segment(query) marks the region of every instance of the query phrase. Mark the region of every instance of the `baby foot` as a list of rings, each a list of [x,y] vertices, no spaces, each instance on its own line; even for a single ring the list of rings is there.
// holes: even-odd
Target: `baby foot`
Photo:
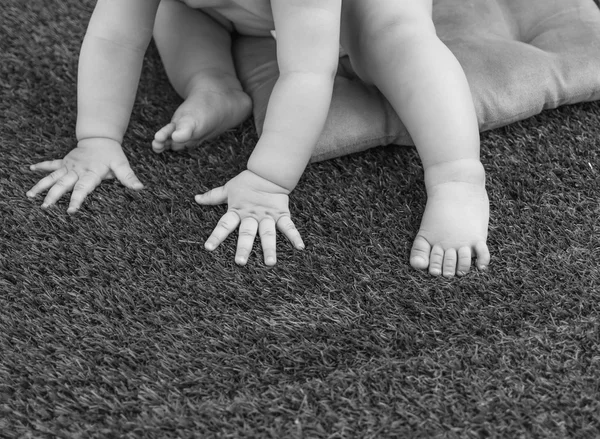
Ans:
[[[480,182],[451,180],[428,186],[428,198],[419,231],[414,241],[410,256],[410,264],[415,269],[429,269],[430,275],[450,277],[467,274],[470,270],[472,258],[476,256],[476,264],[479,269],[485,269],[491,260],[486,242],[489,217],[489,202],[483,177]]]
[[[152,144],[152,149],[159,154],[167,149],[177,151],[189,147],[195,147],[204,141],[217,136],[225,131],[241,124],[250,115],[252,104],[250,97],[241,90],[232,89],[220,91],[200,87],[196,87],[188,96],[175,112],[170,123],[161,128],[156,134]]]

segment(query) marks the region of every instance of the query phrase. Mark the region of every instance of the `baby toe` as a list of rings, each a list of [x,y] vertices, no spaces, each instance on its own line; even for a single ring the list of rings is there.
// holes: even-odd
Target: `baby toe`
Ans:
[[[184,144],[192,139],[193,134],[196,127],[196,120],[189,116],[184,116],[176,122],[176,128],[171,137],[173,141],[177,143]]]
[[[457,251],[453,248],[452,248],[445,251],[443,259],[443,277],[454,277],[456,273],[457,261]]]
[[[164,142],[160,142],[156,140],[155,139],[152,143],[152,150],[157,153],[161,153],[162,152],[166,149],[166,145]]]
[[[414,240],[410,255],[410,264],[413,268],[421,270],[427,269],[429,265],[429,256],[431,252],[431,247],[429,243],[425,238],[421,236],[417,236]]]
[[[481,270],[485,270],[490,262],[490,253],[486,243],[482,241],[476,245],[475,249],[477,256],[477,268]]]
[[[437,244],[433,246],[430,256],[429,271],[430,275],[438,276],[442,274],[443,270],[444,250],[440,245]]]
[[[175,124],[171,122],[163,127],[158,131],[156,133],[154,139],[156,142],[163,143],[167,141],[175,130]]]
[[[470,271],[472,254],[470,247],[461,247],[458,251],[458,256],[457,273],[459,276],[466,275]]]

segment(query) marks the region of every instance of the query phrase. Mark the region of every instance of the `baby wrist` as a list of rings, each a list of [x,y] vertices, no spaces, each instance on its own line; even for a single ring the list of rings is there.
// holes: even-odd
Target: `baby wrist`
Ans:
[[[294,182],[290,181],[290,179],[283,178],[279,171],[275,171],[267,166],[264,166],[253,161],[249,159],[247,166],[247,170],[268,181],[279,187],[284,191],[288,193],[292,192],[296,185],[298,181]]]

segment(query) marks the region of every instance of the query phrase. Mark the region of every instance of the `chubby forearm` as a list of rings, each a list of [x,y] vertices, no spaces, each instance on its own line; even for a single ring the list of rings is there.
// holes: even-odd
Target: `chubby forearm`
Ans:
[[[274,183],[291,191],[297,184],[311,156],[326,121],[332,95],[333,85],[338,63],[340,26],[341,0],[270,0],[277,34],[277,53],[280,75],[270,98],[261,137],[248,163],[249,170]]]
[[[248,162],[248,169],[266,179],[291,191],[295,187],[306,167],[325,124],[331,100],[334,76],[330,73],[299,72],[282,74],[275,85],[269,103],[262,134]]]
[[[144,55],[152,36],[152,28],[159,0],[99,0],[93,13],[80,52],[78,75],[78,109],[76,133],[78,140],[99,137],[109,138],[121,142],[129,121],[139,81]]]
[[[82,47],[79,64],[78,79],[78,109],[76,135],[78,140],[96,137],[104,137],[113,139],[121,143],[129,121],[139,81],[143,57],[143,52],[137,52],[129,48],[121,47],[110,41],[93,36],[86,36]]]

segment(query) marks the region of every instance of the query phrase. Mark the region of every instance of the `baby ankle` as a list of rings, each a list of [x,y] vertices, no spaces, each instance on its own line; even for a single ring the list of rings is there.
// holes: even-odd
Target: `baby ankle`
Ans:
[[[485,170],[479,159],[462,159],[431,165],[424,170],[426,187],[432,187],[441,184],[453,182],[462,183],[467,183],[477,185],[485,185]]]

